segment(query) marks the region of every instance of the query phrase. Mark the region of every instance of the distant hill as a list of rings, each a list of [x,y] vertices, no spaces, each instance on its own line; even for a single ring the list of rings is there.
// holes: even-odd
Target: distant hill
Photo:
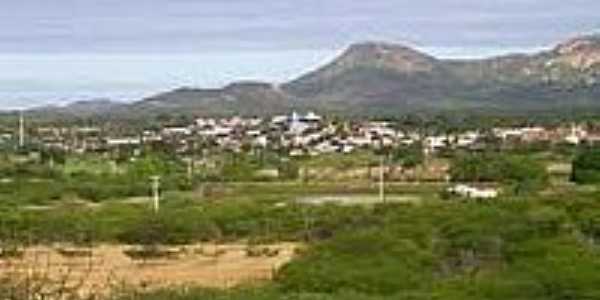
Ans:
[[[71,120],[83,120],[91,118],[100,119],[105,119],[116,113],[121,112],[126,113],[129,109],[127,105],[120,102],[116,102],[106,99],[96,99],[92,100],[86,100],[78,101],[62,106],[44,106],[28,110],[27,113],[28,117],[38,121]],[[14,115],[14,113],[8,112],[4,112],[0,115]]]
[[[294,109],[314,109],[324,112],[359,115],[397,115],[412,112],[475,111],[512,113],[551,111],[564,111],[582,109],[600,109],[600,36],[584,36],[564,42],[549,50],[529,55],[518,54],[475,60],[457,60],[439,59],[408,47],[388,43],[370,42],[352,45],[340,56],[325,66],[280,86],[258,82],[246,82],[234,83],[221,89],[206,89],[184,88],[160,94],[129,105],[95,104],[77,104],[64,108],[63,112],[83,116],[109,113],[114,117],[150,116],[164,114],[203,115],[265,115],[284,112]]]
[[[237,82],[229,85],[221,89],[205,89],[183,88],[161,94],[145,99],[130,106],[130,110],[151,114],[158,114],[181,113],[187,112],[199,115],[234,115],[240,113],[246,115],[261,115],[287,112],[294,107],[291,97],[276,86],[268,83],[254,82]]]

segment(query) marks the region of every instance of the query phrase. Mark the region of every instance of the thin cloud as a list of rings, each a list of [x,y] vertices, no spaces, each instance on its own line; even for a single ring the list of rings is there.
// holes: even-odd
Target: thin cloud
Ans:
[[[197,1],[183,0],[130,0],[126,1],[108,0],[63,0],[59,1],[37,0],[19,0],[0,3],[0,52],[138,52],[153,51],[165,52],[222,50],[329,49],[375,36],[393,41],[401,41],[410,37],[414,42],[432,47],[463,45],[467,47],[493,46],[495,38],[503,43],[527,47],[549,44],[577,32],[597,29],[600,6],[600,1],[592,0],[561,1],[557,0],[507,0],[501,1],[453,0],[390,1],[310,0],[297,1],[287,0],[222,1],[210,0]],[[448,40],[449,35],[453,36],[454,42]]]

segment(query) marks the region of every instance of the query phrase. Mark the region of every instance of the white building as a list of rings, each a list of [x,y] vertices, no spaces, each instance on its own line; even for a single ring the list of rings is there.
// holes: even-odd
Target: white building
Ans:
[[[429,136],[425,138],[424,149],[425,153],[428,154],[433,153],[441,149],[446,148],[449,144],[449,140],[447,136]]]
[[[260,135],[256,137],[255,137],[252,142],[252,145],[256,147],[266,148],[268,145],[268,139],[266,135]]]
[[[461,147],[467,147],[472,145],[478,140],[479,136],[480,135],[476,132],[465,132],[467,133],[460,134],[457,138],[456,142],[456,146]]]
[[[190,128],[186,127],[167,127],[162,129],[162,134],[165,135],[183,135],[188,136],[192,134],[192,130]]]
[[[580,126],[576,126],[574,123],[571,127],[570,133],[565,138],[565,142],[570,143],[568,144],[576,145],[580,144],[587,136],[587,132]]]
[[[448,189],[448,192],[458,195],[462,197],[474,199],[492,199],[498,197],[499,193],[497,189],[489,188],[478,188],[462,184],[459,184],[455,186]]]
[[[307,122],[320,122],[322,119],[322,117],[318,115],[311,111],[307,115],[303,117],[303,120]]]
[[[106,144],[109,146],[126,146],[138,145],[142,144],[140,138],[134,137],[126,137],[124,138],[110,138],[106,139]]]

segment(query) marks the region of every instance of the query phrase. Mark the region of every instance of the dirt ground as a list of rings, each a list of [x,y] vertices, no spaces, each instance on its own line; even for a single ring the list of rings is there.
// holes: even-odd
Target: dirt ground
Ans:
[[[221,288],[228,288],[243,284],[249,284],[271,279],[275,271],[291,260],[300,246],[293,244],[283,244],[260,246],[239,245],[193,245],[178,247],[161,247],[157,250],[160,254],[151,258],[141,258],[139,253],[146,253],[146,248],[127,246],[104,245],[91,248],[44,247],[29,247],[11,258],[0,259],[0,277],[22,281],[18,284],[36,281],[50,282],[56,286],[66,286],[71,289],[76,289],[85,294],[104,294],[119,288],[152,289],[177,286],[182,287],[195,286]]]
[[[327,195],[313,195],[296,199],[296,201],[300,203],[316,205],[329,204],[333,204],[350,206],[357,205],[371,205],[381,203],[381,198],[377,195],[361,194],[348,195],[338,194],[340,195],[331,194]],[[417,195],[386,195],[384,200],[390,203],[407,203],[418,204],[422,202],[422,198]]]

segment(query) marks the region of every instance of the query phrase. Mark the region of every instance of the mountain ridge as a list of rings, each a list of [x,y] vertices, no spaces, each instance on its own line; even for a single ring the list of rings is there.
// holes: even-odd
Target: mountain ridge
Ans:
[[[394,43],[369,41],[351,45],[334,60],[312,71],[279,85],[267,82],[249,81],[234,82],[219,89],[182,88],[148,97],[132,104],[125,104],[114,109],[114,117],[130,117],[135,114],[151,115],[162,114],[213,115],[265,115],[286,112],[292,109],[313,109],[325,112],[367,115],[391,114],[396,115],[418,111],[433,112],[450,110],[533,111],[553,110],[569,108],[600,108],[600,35],[588,35],[570,39],[544,51],[528,54],[511,54],[479,59],[448,59],[438,58],[406,46]]]

